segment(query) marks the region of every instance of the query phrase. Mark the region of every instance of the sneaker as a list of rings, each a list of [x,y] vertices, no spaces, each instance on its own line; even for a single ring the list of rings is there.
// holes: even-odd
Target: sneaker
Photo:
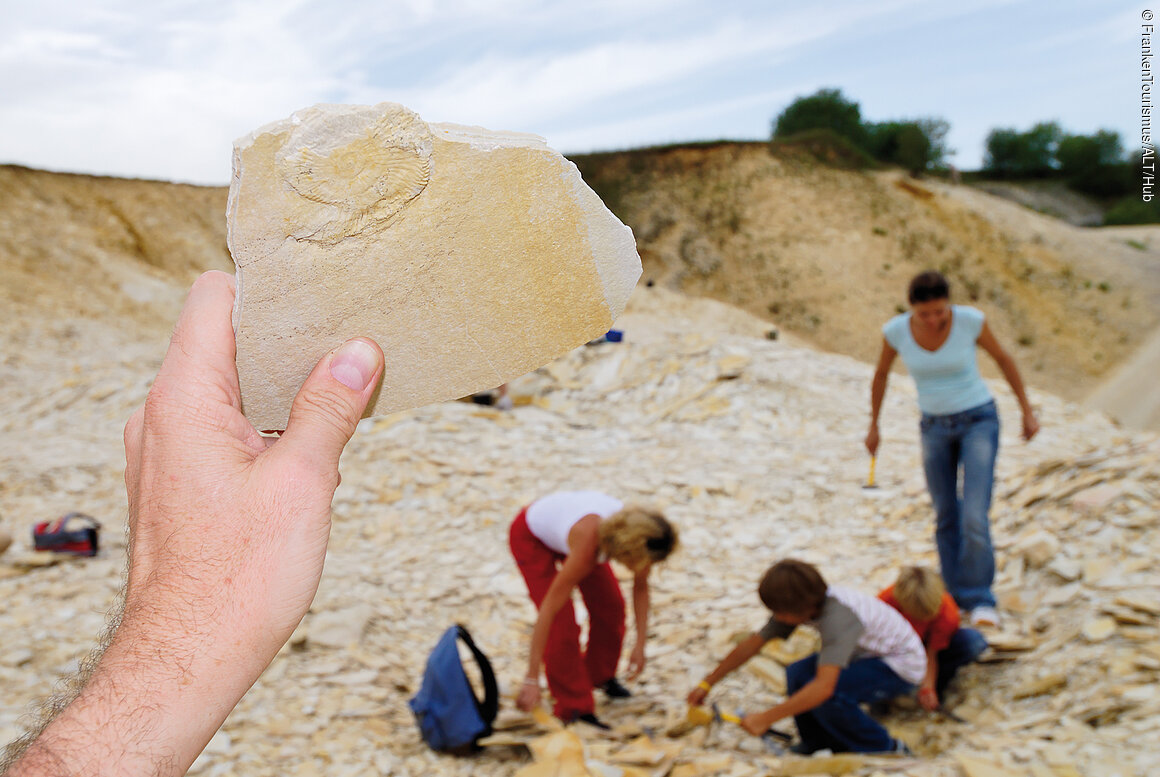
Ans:
[[[596,717],[594,713],[584,713],[582,714],[574,714],[565,722],[569,724],[577,722],[582,722],[606,731],[610,731],[611,727]]]
[[[789,751],[797,755],[808,756],[823,749],[812,745],[800,739],[789,746]]]
[[[632,697],[631,691],[621,684],[617,678],[613,677],[598,687],[610,698],[618,699]]]
[[[905,742],[899,739],[892,739],[892,745],[889,751],[890,753],[901,756],[913,756],[914,754]]]
[[[973,608],[970,612],[969,621],[971,626],[998,628],[1000,625],[1000,617],[997,611],[994,607],[984,605]]]

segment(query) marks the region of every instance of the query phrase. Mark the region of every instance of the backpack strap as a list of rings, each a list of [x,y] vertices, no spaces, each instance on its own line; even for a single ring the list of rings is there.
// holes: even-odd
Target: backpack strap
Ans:
[[[476,700],[480,714],[487,726],[489,732],[498,712],[499,698],[497,682],[490,661],[475,644],[471,636],[464,626],[457,624],[458,637],[462,640],[472,653],[480,669],[484,687],[485,697],[483,701]]]

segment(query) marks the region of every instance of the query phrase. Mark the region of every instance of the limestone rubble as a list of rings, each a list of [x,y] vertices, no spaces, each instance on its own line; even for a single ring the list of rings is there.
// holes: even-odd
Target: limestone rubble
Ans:
[[[1018,441],[1017,407],[1003,384],[993,384],[1004,420],[993,521],[1000,565],[997,588],[1007,622],[987,663],[968,669],[947,707],[964,723],[901,704],[884,721],[917,751],[915,759],[778,756],[730,724],[664,736],[685,714],[684,694],[728,650],[735,632],[758,627],[766,616],[754,592],[758,576],[776,558],[792,554],[817,563],[829,580],[873,591],[890,582],[901,563],[935,563],[930,512],[919,464],[913,391],[905,378],[893,377],[883,415],[877,491],[862,490],[868,460],[860,444],[867,418],[869,365],[765,338],[766,325],[711,302],[693,302],[658,289],[640,289],[620,322],[626,342],[582,347],[511,385],[518,405],[509,413],[452,401],[364,421],[344,457],[328,566],[314,606],[292,641],[235,711],[192,769],[196,775],[509,775],[534,764],[524,745],[495,745],[471,760],[436,755],[423,746],[406,703],[418,684],[427,653],[447,625],[463,621],[494,662],[504,693],[517,691],[534,613],[506,546],[507,523],[523,504],[550,489],[588,486],[661,506],[682,529],[683,549],[653,577],[654,609],[648,666],[628,702],[599,702],[598,713],[616,728],[609,737],[581,729],[590,774],[752,775],[827,774],[934,777],[1141,777],[1152,772],[1160,751],[1160,576],[1154,564],[1160,548],[1160,439],[1124,431],[1047,393],[1032,392],[1044,430],[1030,445]],[[44,337],[11,362],[0,392],[6,411],[0,431],[0,527],[17,538],[1,559],[0,738],[18,734],[20,714],[70,671],[93,643],[121,583],[124,505],[120,427],[146,391],[163,353],[164,341],[89,319],[69,338]],[[105,524],[104,549],[96,559],[56,559],[30,551],[30,524],[71,509],[82,509]],[[758,672],[740,671],[713,690],[712,698],[728,711],[758,709],[777,700],[778,661],[770,656]],[[511,743],[530,741],[538,734],[515,714],[509,697],[500,718]]]

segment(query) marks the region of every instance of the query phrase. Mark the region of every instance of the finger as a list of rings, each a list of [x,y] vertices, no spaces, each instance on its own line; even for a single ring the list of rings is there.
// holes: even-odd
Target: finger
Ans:
[[[236,346],[232,325],[235,285],[233,277],[225,273],[213,271],[201,275],[192,286],[172,336],[168,350],[157,379],[158,384],[172,383],[179,387],[195,382],[204,398],[219,400],[235,406],[240,406],[237,372],[235,364]],[[213,390],[217,396],[204,397],[205,388]]]
[[[324,357],[307,378],[293,402],[286,430],[273,450],[282,455],[293,455],[303,458],[319,468],[336,471],[341,452],[352,436],[371,396],[374,392],[382,373],[384,362],[382,351],[373,341],[356,337]]]

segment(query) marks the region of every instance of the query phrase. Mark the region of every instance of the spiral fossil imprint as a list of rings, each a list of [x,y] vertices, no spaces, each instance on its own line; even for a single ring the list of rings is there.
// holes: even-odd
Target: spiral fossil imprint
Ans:
[[[375,120],[322,127],[337,141],[320,153],[310,137],[294,138],[277,162],[280,175],[290,188],[305,200],[295,211],[290,233],[295,239],[328,244],[336,243],[344,238],[383,229],[426,188],[430,176],[431,136],[425,123],[414,114],[400,106]]]

